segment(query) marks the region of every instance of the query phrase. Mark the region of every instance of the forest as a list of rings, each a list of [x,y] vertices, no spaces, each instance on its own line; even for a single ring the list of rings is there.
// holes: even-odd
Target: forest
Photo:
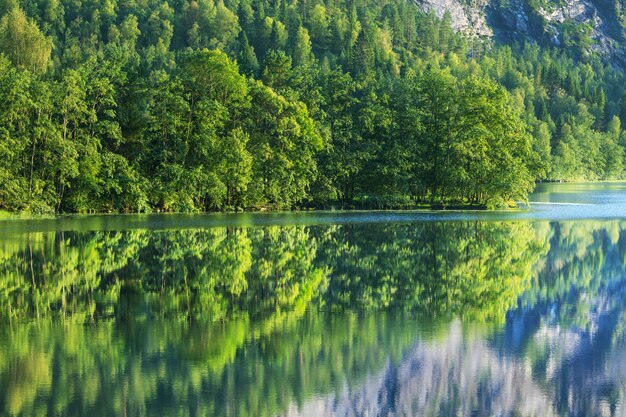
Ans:
[[[537,180],[595,180],[625,178],[626,76],[594,53],[579,53],[589,39],[572,37],[567,48],[553,49],[529,43],[504,44],[459,36],[451,28],[449,14],[440,19],[405,0],[0,0],[0,210],[34,213],[196,211],[321,208],[402,208],[461,206],[494,208],[525,200]]]

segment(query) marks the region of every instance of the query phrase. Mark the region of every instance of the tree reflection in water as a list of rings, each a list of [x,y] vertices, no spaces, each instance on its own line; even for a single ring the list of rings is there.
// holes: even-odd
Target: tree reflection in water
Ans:
[[[626,239],[623,222],[580,222],[572,223],[484,222],[440,222],[248,228],[217,228],[198,230],[27,233],[0,240],[0,316],[5,324],[0,329],[0,414],[120,415],[340,415],[608,415],[623,412],[625,331],[624,306]]]

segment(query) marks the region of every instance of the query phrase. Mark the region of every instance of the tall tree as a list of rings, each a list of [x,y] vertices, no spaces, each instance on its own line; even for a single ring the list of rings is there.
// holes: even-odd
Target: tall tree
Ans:
[[[4,53],[17,67],[37,73],[42,73],[46,71],[52,48],[52,43],[51,39],[43,35],[35,22],[28,18],[22,10],[18,7],[13,7],[0,21],[0,52]]]

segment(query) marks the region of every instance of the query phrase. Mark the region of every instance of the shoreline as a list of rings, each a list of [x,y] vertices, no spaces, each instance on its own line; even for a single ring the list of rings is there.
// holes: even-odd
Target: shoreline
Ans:
[[[321,213],[334,212],[339,213],[344,212],[348,213],[367,212],[431,212],[435,213],[454,212],[480,213],[501,212],[509,213],[522,212],[529,209],[531,201],[525,202],[511,202],[507,206],[498,208],[489,208],[485,205],[467,204],[457,204],[423,203],[410,205],[402,204],[375,204],[343,203],[312,205],[302,205],[291,208],[259,207],[245,208],[235,208],[226,210],[204,211],[164,211],[160,210],[133,212],[102,211],[90,212],[33,213],[26,211],[14,211],[0,210],[0,221],[7,220],[26,220],[51,219],[75,216],[142,215],[195,215],[228,214],[281,213]],[[546,181],[536,182],[537,186],[558,186],[562,187],[573,186],[592,186],[596,184],[613,184],[626,186],[626,180],[603,180],[599,181]],[[538,201],[533,203],[541,204],[546,202]],[[537,187],[529,196],[537,191]]]
[[[26,211],[10,211],[0,210],[0,221],[7,220],[27,220],[50,219],[77,216],[92,216],[159,215],[214,215],[255,214],[269,214],[326,213],[393,212],[512,212],[528,210],[528,204],[520,205],[490,209],[485,206],[473,205],[454,205],[444,206],[439,204],[427,205],[418,205],[411,207],[366,207],[362,206],[344,207],[330,206],[286,208],[253,208],[213,211],[167,211],[119,212],[112,211],[92,212],[31,213]]]

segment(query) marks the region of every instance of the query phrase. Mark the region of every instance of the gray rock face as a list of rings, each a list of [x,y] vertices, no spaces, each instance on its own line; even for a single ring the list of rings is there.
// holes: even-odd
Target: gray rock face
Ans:
[[[487,23],[485,9],[490,0],[471,0],[467,1],[457,0],[416,0],[416,3],[422,7],[427,12],[433,11],[439,18],[443,18],[444,14],[448,12],[451,18],[453,28],[457,31],[471,37],[491,37],[493,34],[491,29]]]
[[[506,8],[498,8],[497,11],[498,17],[503,21],[504,25],[509,31],[521,33],[527,35],[529,31],[529,17],[525,10],[523,0],[511,0]]]
[[[587,34],[591,41],[591,46],[583,53],[596,53],[622,66],[626,66],[624,47],[626,34],[620,22],[620,11],[611,7],[605,0],[578,0],[544,1],[542,5],[535,10],[531,10],[527,0],[510,0],[506,1],[486,0],[413,0],[426,11],[435,13],[441,19],[447,11],[450,15],[453,29],[467,36],[488,39],[494,37],[496,32],[500,32],[510,39],[519,39],[523,36],[530,42],[547,42],[556,47],[568,46],[564,36],[564,26],[574,27]],[[498,28],[492,27],[493,21],[498,22]]]
[[[570,0],[566,2],[550,8],[546,7],[539,8],[540,13],[545,17],[547,21],[552,22],[562,23],[570,19],[580,23],[585,23],[597,16],[597,13],[594,6],[588,2],[577,0]]]
[[[591,50],[600,54],[608,57],[612,55],[612,45],[617,42],[606,32],[605,23],[601,17],[598,8],[591,2],[583,0],[568,0],[555,6],[549,7],[540,7],[539,12],[555,31],[558,39],[560,34],[558,30],[558,25],[569,22],[579,25],[587,25],[591,27],[589,36],[593,41]]]

